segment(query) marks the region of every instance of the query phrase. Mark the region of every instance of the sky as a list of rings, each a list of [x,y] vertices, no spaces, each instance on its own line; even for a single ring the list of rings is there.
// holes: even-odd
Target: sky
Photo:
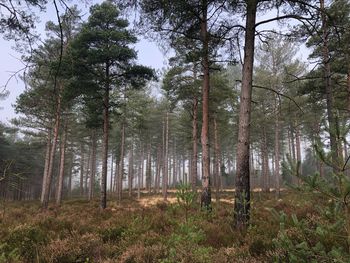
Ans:
[[[21,70],[24,66],[20,59],[21,55],[16,52],[13,48],[15,42],[6,40],[0,37],[0,92],[4,90],[4,85],[8,82],[6,89],[9,93],[9,96],[4,100],[0,100],[0,122],[8,123],[10,119],[16,117],[14,109],[12,105],[16,102],[16,98],[23,92],[25,87],[18,74],[17,77],[12,77],[13,73]],[[166,68],[167,64],[167,60],[156,44],[150,41],[139,37],[140,41],[135,45],[135,49],[138,51],[138,63],[159,70]],[[53,5],[49,5],[46,12],[40,15],[40,21],[37,25],[37,32],[45,37],[45,25],[47,21],[51,20],[55,22],[57,21],[55,11]],[[83,19],[86,19],[88,15],[88,10],[83,4],[80,8],[86,14]]]

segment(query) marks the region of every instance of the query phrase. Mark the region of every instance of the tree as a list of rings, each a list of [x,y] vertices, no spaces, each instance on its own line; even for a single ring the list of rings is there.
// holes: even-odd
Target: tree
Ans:
[[[135,43],[137,39],[127,28],[129,23],[126,20],[119,18],[120,13],[115,5],[107,1],[99,5],[95,5],[90,8],[90,16],[87,23],[85,23],[73,46],[73,57],[75,57],[80,65],[79,68],[85,68],[86,72],[94,75],[94,85],[89,86],[93,89],[97,96],[103,98],[103,132],[102,155],[101,206],[102,209],[106,208],[107,184],[107,169],[108,149],[109,127],[109,115],[111,106],[110,95],[111,88],[120,88],[128,85],[135,86],[139,86],[143,85],[146,79],[151,79],[153,72],[151,69],[141,66],[135,65],[136,53],[129,45]]]

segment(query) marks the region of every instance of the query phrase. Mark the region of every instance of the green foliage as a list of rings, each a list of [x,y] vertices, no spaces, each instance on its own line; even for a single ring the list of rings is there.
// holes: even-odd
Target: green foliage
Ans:
[[[194,205],[197,198],[197,193],[193,191],[192,190],[190,184],[181,182],[182,183],[178,184],[176,194],[178,204],[184,209],[185,213],[185,217],[186,223],[188,220],[188,213],[189,211],[193,206]]]
[[[40,228],[36,226],[24,225],[20,225],[11,231],[8,237],[4,240],[5,242],[1,247],[1,252],[2,258],[11,259],[15,258],[19,256],[24,259],[30,261],[34,261],[38,256],[39,246],[44,244],[47,240],[47,239],[44,233]]]
[[[350,179],[345,175],[344,170],[337,173],[332,173],[326,178],[321,178],[318,173],[308,176],[303,176],[298,173],[298,164],[285,169],[291,174],[293,174],[303,181],[303,186],[298,190],[316,195],[319,200],[325,200],[324,206],[318,206],[318,213],[315,215],[307,214],[305,218],[298,218],[294,213],[288,220],[284,213],[279,214],[280,226],[280,231],[274,242],[277,249],[280,253],[275,258],[276,262],[284,261],[291,262],[349,262],[350,258],[349,242],[350,238],[350,209],[348,202],[348,198],[350,191]],[[322,150],[319,155],[323,161],[331,162]],[[332,165],[336,165],[333,161]]]
[[[112,228],[107,228],[100,231],[101,239],[102,237],[103,242],[118,242],[122,237],[125,230],[123,227],[116,227]]]

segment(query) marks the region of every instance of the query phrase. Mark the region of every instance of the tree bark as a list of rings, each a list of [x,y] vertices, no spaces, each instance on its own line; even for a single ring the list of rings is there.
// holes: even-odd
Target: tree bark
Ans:
[[[131,143],[131,148],[129,153],[128,170],[128,192],[130,198],[132,196],[133,180],[133,148],[133,140]]]
[[[51,129],[49,129],[47,135],[47,143],[46,147],[45,162],[43,178],[42,184],[41,201],[42,203],[44,199],[44,193],[45,195],[44,187],[45,189],[47,179],[49,166],[50,159],[51,143],[52,145],[51,139],[52,141],[51,134]]]
[[[84,156],[85,158],[84,153],[84,146],[83,142],[81,142],[80,155],[80,196],[83,196],[84,194]]]
[[[108,150],[109,128],[109,94],[110,90],[109,77],[109,64],[110,63],[106,62],[106,66],[105,73],[106,80],[104,94],[103,121],[103,131],[102,154],[102,162],[101,185],[101,196],[100,205],[101,209],[105,209],[107,205],[107,172]]]
[[[263,191],[267,193],[268,193],[270,188],[269,175],[269,171],[268,154],[267,141],[266,128],[264,127],[263,126],[262,133],[261,149],[262,155],[262,170],[263,186]]]
[[[324,69],[324,82],[326,93],[326,101],[327,117],[329,125],[330,146],[331,150],[333,166],[333,172],[336,173],[340,171],[340,166],[338,152],[337,131],[338,125],[336,117],[334,113],[334,103],[333,90],[331,84],[331,78],[330,59],[328,45],[328,37],[329,33],[328,26],[328,18],[326,13],[324,4],[324,0],[320,0],[320,7],[322,22],[322,40],[323,44],[322,51],[323,61],[322,61]]]
[[[96,152],[97,148],[96,135],[96,131],[97,130],[93,129],[91,135],[91,140],[92,144],[91,148],[92,148],[91,154],[90,171],[89,191],[88,200],[90,201],[93,199],[94,193],[95,175],[96,173]]]
[[[164,161],[163,159],[164,164],[163,167],[164,167],[163,171],[162,186],[162,192],[164,201],[167,201],[167,192],[168,174],[168,149],[169,131],[169,114],[167,111],[166,115],[165,124],[165,138],[164,156]]]
[[[276,186],[276,193],[278,199],[280,195],[280,143],[280,130],[279,109],[278,100],[277,96],[275,100],[276,102],[276,108],[275,127],[275,167],[274,171]]]
[[[214,121],[214,177],[216,193],[215,194],[217,203],[219,200],[219,196],[220,184],[219,179],[220,173],[219,175],[220,163],[219,153],[220,151],[219,146],[218,135],[217,118],[215,114],[213,121]]]
[[[209,91],[210,87],[209,58],[209,36],[207,26],[207,11],[208,5],[207,0],[202,0],[202,14],[200,26],[202,45],[203,43],[202,50],[203,82],[202,89],[202,129],[201,133],[202,155],[202,161],[203,165],[202,170],[202,186],[201,203],[201,207],[211,211],[211,198],[210,175],[210,164],[209,141]]]
[[[197,172],[198,150],[198,140],[197,136],[198,132],[198,99],[196,95],[193,99],[193,109],[192,132],[192,156],[191,177],[191,181],[192,191],[196,192],[198,190],[196,189],[197,177],[198,177]]]
[[[58,188],[56,194],[56,205],[59,206],[61,205],[62,195],[63,183],[64,179],[65,159],[66,146],[67,128],[67,121],[65,121],[64,124],[62,136],[60,144],[60,164],[59,171],[58,184]]]
[[[114,160],[114,155],[112,151],[111,156],[111,161],[110,165],[111,163],[110,178],[110,191],[112,197],[113,189],[113,174],[114,168],[113,170]]]
[[[238,137],[237,154],[236,177],[236,187],[234,209],[234,217],[235,227],[238,229],[244,229],[248,226],[250,218],[250,169],[249,164],[250,142],[251,103],[252,93],[252,80],[254,56],[255,36],[255,26],[257,6],[257,0],[248,0],[246,8],[246,17],[244,53],[244,58],[242,76],[242,83],[240,101]]]
[[[118,182],[118,189],[117,194],[118,192],[118,198],[119,202],[120,202],[122,198],[123,184],[124,166],[124,160],[125,142],[125,125],[124,120],[122,124],[121,142],[120,161],[119,170],[118,177],[119,175]]]
[[[42,207],[43,209],[47,209],[49,201],[51,183],[52,179],[54,162],[56,149],[57,142],[59,134],[59,131],[61,119],[61,96],[62,86],[59,82],[56,101],[56,105],[55,122],[53,132],[53,138],[51,150],[50,152],[49,163],[47,174],[47,178],[43,187],[43,191],[41,203],[42,203]]]

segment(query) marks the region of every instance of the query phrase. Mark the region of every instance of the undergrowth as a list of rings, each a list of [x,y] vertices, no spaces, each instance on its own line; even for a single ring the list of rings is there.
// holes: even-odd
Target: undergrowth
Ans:
[[[284,254],[290,243],[303,240],[303,233],[294,224],[300,224],[304,228],[315,230],[314,234],[308,234],[308,240],[316,249],[325,250],[336,255],[340,246],[334,245],[345,241],[330,232],[337,226],[329,225],[329,229],[319,229],[316,224],[327,210],[322,210],[324,200],[316,199],[310,195],[283,191],[281,199],[276,200],[273,194],[265,194],[253,195],[252,206],[252,225],[244,232],[238,232],[232,227],[233,205],[229,201],[233,199],[232,193],[224,191],[221,195],[223,202],[213,203],[213,210],[209,215],[191,202],[173,204],[161,202],[147,208],[140,206],[136,200],[129,199],[120,205],[113,201],[109,202],[109,208],[104,211],[99,210],[97,200],[90,203],[80,200],[67,201],[59,208],[53,206],[46,212],[40,211],[38,203],[12,203],[8,205],[8,212],[1,222],[0,233],[0,262],[102,262],[141,263],[154,262],[169,263],[182,262],[194,263],[265,262],[294,262]],[[317,245],[317,240],[321,235],[325,240],[321,245]]]

